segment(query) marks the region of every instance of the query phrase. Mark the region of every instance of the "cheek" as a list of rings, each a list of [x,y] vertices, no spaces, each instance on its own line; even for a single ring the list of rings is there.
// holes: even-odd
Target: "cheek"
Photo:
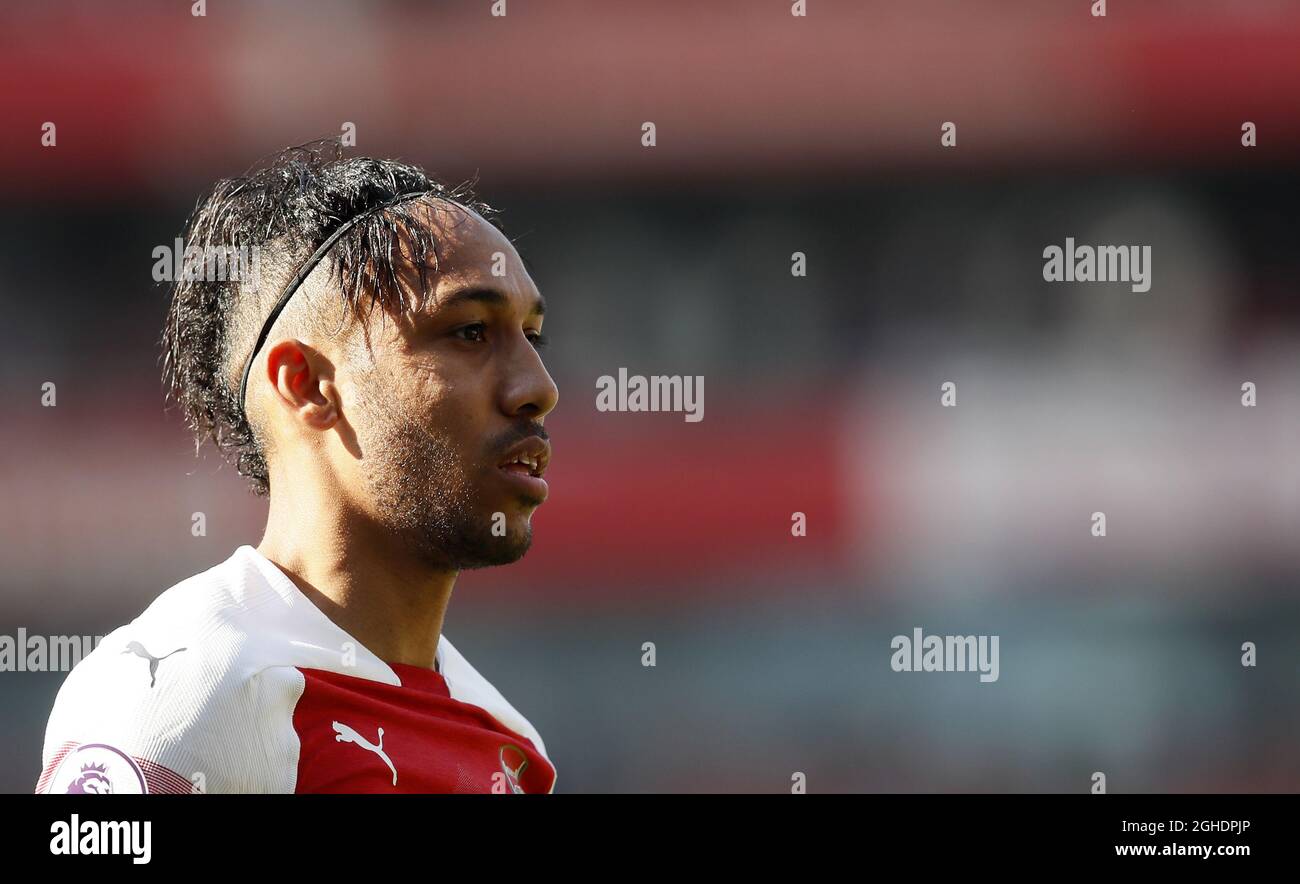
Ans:
[[[411,371],[394,381],[392,394],[401,397],[405,412],[432,430],[452,432],[465,419],[466,405],[464,398],[464,388],[453,381],[429,369]]]
[[[453,372],[449,366],[423,366],[409,369],[393,394],[403,397],[403,409],[411,418],[448,443],[469,472],[496,467],[494,463],[488,463],[493,453],[487,450],[490,444],[489,421],[491,402],[482,380],[475,372],[468,372],[467,376]]]
[[[430,432],[444,439],[469,473],[484,468],[488,453],[486,447],[488,442],[481,417],[480,412],[468,403],[455,396],[446,395],[434,401],[427,401],[420,407],[420,411]]]
[[[434,410],[468,410],[482,392],[482,383],[478,373],[458,365],[450,360],[431,359],[426,361],[406,364],[403,371],[394,380],[415,409]]]

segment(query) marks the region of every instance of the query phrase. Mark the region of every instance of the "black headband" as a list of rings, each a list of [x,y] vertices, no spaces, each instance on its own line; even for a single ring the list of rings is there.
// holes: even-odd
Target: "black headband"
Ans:
[[[266,341],[276,320],[299,287],[344,234],[358,223],[376,212],[388,209],[407,200],[434,193],[432,189],[402,193],[347,220],[328,236],[309,258],[303,264],[284,288],[279,298],[267,317],[244,366],[239,392],[239,408],[244,409],[247,384],[255,358]]]

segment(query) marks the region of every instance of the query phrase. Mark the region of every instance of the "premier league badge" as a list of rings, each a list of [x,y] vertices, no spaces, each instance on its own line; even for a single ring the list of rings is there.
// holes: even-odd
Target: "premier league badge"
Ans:
[[[113,747],[103,744],[85,744],[74,749],[63,759],[50,782],[47,794],[146,794],[148,790],[143,773],[135,761],[128,755]]]

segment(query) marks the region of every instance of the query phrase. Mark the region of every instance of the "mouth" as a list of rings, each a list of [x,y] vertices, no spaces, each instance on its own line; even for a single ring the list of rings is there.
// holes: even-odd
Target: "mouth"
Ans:
[[[524,493],[537,500],[544,500],[547,494],[548,488],[543,476],[549,464],[551,449],[549,442],[536,436],[530,436],[513,446],[498,466],[499,470]]]

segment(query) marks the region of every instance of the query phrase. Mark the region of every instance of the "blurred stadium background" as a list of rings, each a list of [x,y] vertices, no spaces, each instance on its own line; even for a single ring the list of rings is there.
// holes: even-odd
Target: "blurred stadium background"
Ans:
[[[787,2],[600,4],[511,0],[502,20],[483,2],[213,2],[198,19],[185,3],[45,3],[0,10],[0,634],[103,634],[134,617],[159,591],[259,539],[265,509],[210,450],[197,460],[176,414],[163,412],[157,355],[166,292],[151,281],[152,250],[173,240],[203,187],[276,149],[357,126],[359,153],[416,160],[447,179],[478,175],[551,304],[549,363],[560,387],[551,499],[535,517],[536,547],[519,565],[461,576],[445,632],[543,733],[559,773],[557,791],[786,791],[799,770],[812,791],[1083,791],[1104,770],[1110,792],[1300,790],[1300,551],[1300,258],[1295,247],[1300,213],[1300,5],[1293,2],[1116,2],[1097,20],[1086,2],[810,2],[808,18],[792,18]],[[0,673],[0,791],[32,790],[46,718],[63,674]],[[1153,288],[1044,284],[1041,251],[1069,235],[1081,242],[1153,245]],[[1001,679],[892,673],[888,641],[912,630],[1001,635]],[[596,413],[595,378],[623,366],[633,373],[704,374],[706,415]],[[939,408],[939,385],[958,383],[959,407]],[[958,123],[958,148],[938,147],[942,122]],[[1259,644],[1259,668],[1239,665],[1242,641]],[[1109,537],[1091,538],[1089,515],[1108,514]],[[790,276],[791,252],[808,254],[808,278]],[[791,512],[808,514],[808,537],[790,537]],[[42,382],[58,383],[57,408],[40,407]],[[1258,384],[1258,407],[1240,407],[1242,382]],[[640,125],[657,123],[658,147],[640,147]],[[1258,124],[1259,147],[1240,146],[1245,120]],[[57,123],[57,148],[40,146],[42,122]],[[190,536],[194,511],[207,513],[207,537]],[[645,641],[657,643],[657,667],[639,665]]]

